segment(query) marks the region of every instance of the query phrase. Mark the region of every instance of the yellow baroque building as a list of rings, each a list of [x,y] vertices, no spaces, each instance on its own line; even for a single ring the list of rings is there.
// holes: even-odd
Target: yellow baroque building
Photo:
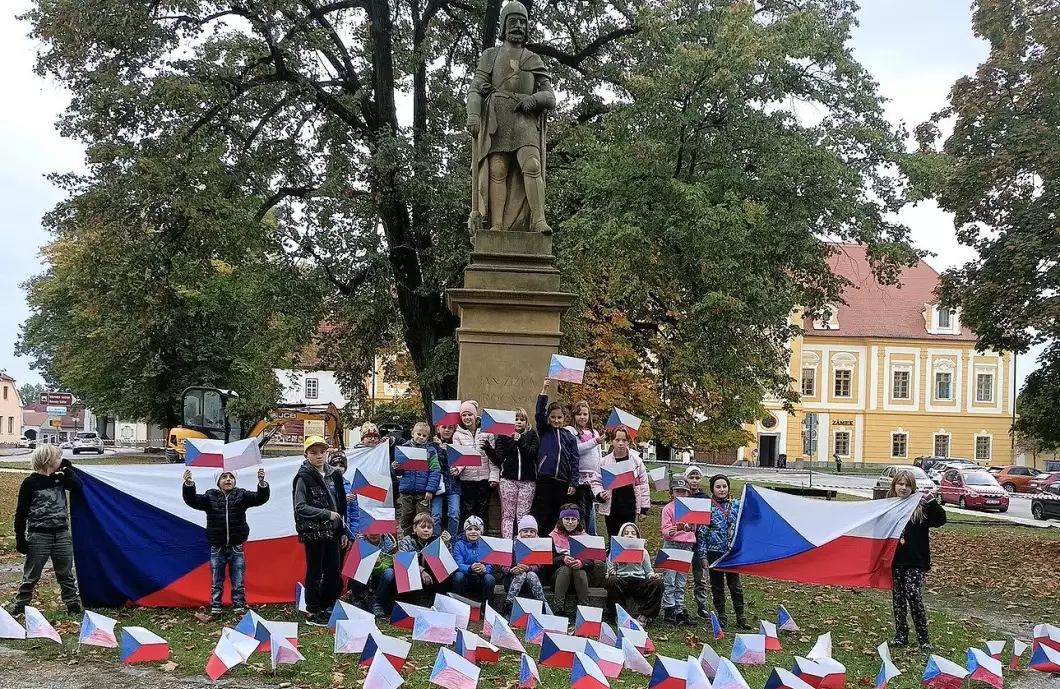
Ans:
[[[790,343],[790,374],[802,399],[789,414],[777,402],[766,402],[767,417],[746,427],[755,441],[738,451],[738,459],[752,460],[763,466],[800,461],[831,462],[837,453],[844,463],[909,464],[918,456],[964,457],[985,464],[1004,465],[1016,463],[1010,431],[1013,418],[1015,358],[1010,352],[975,351],[975,335],[959,322],[959,314],[940,307],[934,293],[940,275],[924,262],[903,271],[899,286],[882,286],[874,279],[863,247],[842,244],[831,259],[832,269],[853,283],[843,294],[845,303],[833,305],[826,320],[804,319],[804,335]]]

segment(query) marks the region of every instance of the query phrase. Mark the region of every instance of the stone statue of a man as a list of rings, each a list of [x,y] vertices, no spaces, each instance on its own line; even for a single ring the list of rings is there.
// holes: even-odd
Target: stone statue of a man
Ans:
[[[557,106],[550,77],[540,56],[527,49],[528,17],[526,8],[516,0],[511,0],[502,9],[500,20],[503,42],[501,46],[486,49],[480,57],[467,99],[467,125],[473,138],[472,157],[472,211],[469,223],[472,232],[483,228],[483,218],[491,230],[551,232],[544,215],[545,167],[545,133],[546,113]]]

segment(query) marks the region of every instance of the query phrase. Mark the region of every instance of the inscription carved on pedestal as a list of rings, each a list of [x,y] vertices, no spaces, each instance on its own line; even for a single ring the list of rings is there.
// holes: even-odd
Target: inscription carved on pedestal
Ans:
[[[528,398],[533,399],[534,395],[540,384],[535,378],[528,376],[495,376],[485,375],[480,377],[481,392],[477,400],[481,408],[509,409],[515,407],[525,405]],[[532,410],[527,410],[532,414]]]

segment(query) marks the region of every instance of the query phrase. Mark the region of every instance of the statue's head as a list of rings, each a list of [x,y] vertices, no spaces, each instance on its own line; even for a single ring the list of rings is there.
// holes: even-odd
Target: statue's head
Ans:
[[[518,46],[526,42],[528,34],[528,13],[526,7],[517,0],[511,0],[506,3],[501,12],[500,21],[503,39]]]

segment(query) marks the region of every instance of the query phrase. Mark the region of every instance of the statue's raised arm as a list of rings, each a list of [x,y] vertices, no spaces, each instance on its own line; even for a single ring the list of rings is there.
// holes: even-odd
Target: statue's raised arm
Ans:
[[[557,106],[551,79],[540,56],[527,49],[528,17],[526,8],[516,0],[512,0],[503,7],[500,18],[502,45],[485,49],[479,60],[469,91],[467,103],[467,125],[472,137],[472,209],[469,225],[473,232],[486,227],[493,230],[552,232],[544,216],[546,115]]]

